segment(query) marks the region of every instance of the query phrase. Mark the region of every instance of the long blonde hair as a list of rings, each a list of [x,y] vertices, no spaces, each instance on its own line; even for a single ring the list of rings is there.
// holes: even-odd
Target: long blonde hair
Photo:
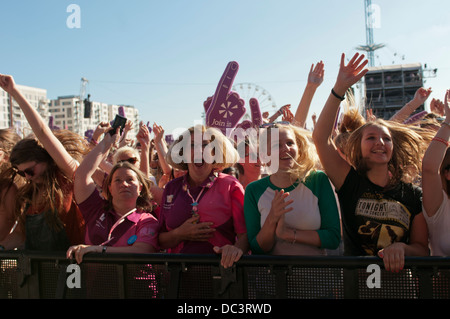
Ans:
[[[283,128],[289,130],[294,134],[296,143],[298,148],[298,156],[294,159],[295,163],[295,166],[289,170],[291,177],[292,182],[295,182],[297,180],[304,181],[308,177],[310,173],[316,170],[321,168],[319,159],[315,145],[312,141],[312,133],[307,130],[291,124],[286,124],[276,123],[267,128],[268,132],[269,131],[274,128]]]
[[[366,174],[368,169],[365,160],[362,156],[361,147],[361,143],[363,132],[368,126],[375,126],[386,127],[391,135],[393,146],[392,156],[388,164],[388,169],[391,174],[391,179],[390,186],[402,181],[408,183],[414,182],[421,173],[422,159],[428,145],[432,132],[427,130],[422,130],[405,125],[397,122],[380,119],[376,119],[363,125],[357,129],[349,136],[345,152],[350,163],[359,173]]]

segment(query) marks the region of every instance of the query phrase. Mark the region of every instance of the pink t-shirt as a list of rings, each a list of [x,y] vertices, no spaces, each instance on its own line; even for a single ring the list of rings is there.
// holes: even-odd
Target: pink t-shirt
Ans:
[[[100,195],[97,188],[86,200],[78,204],[80,210],[85,220],[86,226],[86,232],[85,243],[89,245],[101,245],[121,247],[131,245],[136,242],[142,242],[152,245],[155,249],[159,250],[158,237],[159,224],[156,218],[150,213],[138,209],[127,216],[111,231],[119,217],[114,211],[108,211],[104,209],[105,205],[105,201]]]
[[[193,198],[196,199],[199,195],[197,212],[200,217],[200,222],[213,222],[212,227],[216,229],[213,237],[208,240],[208,242],[186,241],[176,247],[172,247],[168,252],[177,253],[213,253],[213,247],[217,246],[221,247],[227,244],[234,244],[236,240],[236,235],[246,233],[246,228],[243,210],[244,190],[242,186],[237,179],[227,174],[219,173],[216,178],[212,173],[199,188],[189,188],[192,198],[189,196],[185,188],[187,187],[187,175],[175,179],[169,182],[165,188],[162,200],[160,215],[161,231],[169,231],[178,227],[192,216],[192,208]]]

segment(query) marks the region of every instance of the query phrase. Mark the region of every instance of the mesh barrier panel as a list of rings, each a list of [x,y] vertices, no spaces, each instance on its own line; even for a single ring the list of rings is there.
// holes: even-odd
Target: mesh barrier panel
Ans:
[[[296,267],[292,269],[292,274],[287,276],[287,298],[304,299],[338,299],[343,297],[343,281],[342,274],[340,269],[314,268],[304,268]]]
[[[423,298],[446,299],[450,298],[450,261],[443,267],[428,265],[413,266],[396,273],[389,272],[379,267],[379,287],[371,288],[369,283],[372,273],[368,271],[367,264],[362,265],[354,264],[333,268],[331,264],[325,264],[321,267],[314,267],[309,264],[297,265],[290,259],[286,260],[286,264],[253,264],[238,263],[234,271],[225,271],[219,267],[219,263],[189,261],[151,262],[150,260],[134,261],[94,260],[83,262],[79,267],[81,288],[70,288],[68,284],[69,277],[67,260],[58,259],[50,260],[35,260],[26,257],[17,259],[9,258],[0,259],[0,299],[36,298],[51,299],[56,298],[79,299],[168,299],[172,298],[187,299],[241,298],[252,299],[340,299],[350,298],[371,299],[416,299]]]
[[[17,287],[18,285],[17,280],[17,260],[11,259],[4,259],[0,261],[0,299],[14,299],[18,297]]]
[[[156,264],[147,264],[143,265],[137,264],[139,265],[127,265],[126,278],[126,297],[134,299],[160,299],[167,298],[167,287],[169,287],[170,279],[170,274],[164,266]]]
[[[445,269],[447,270],[444,270],[436,271],[433,277],[433,294],[434,298],[439,299],[449,299],[450,297],[450,270]]]
[[[213,282],[213,276],[212,267],[207,265],[190,265],[185,269],[181,272],[181,276],[179,289],[178,294],[178,298],[183,299],[208,299],[214,297]]]
[[[276,289],[276,277],[272,273],[270,267],[246,267],[247,279],[247,293],[249,299],[272,299],[277,298]]]
[[[369,275],[365,270],[358,270],[359,287],[359,298],[366,299],[380,298],[384,299],[388,298],[393,299],[416,299],[419,295],[419,291],[418,278],[412,273],[410,269],[404,269],[398,273],[394,273],[385,271],[381,271],[380,286],[379,288],[369,288],[367,282]]]

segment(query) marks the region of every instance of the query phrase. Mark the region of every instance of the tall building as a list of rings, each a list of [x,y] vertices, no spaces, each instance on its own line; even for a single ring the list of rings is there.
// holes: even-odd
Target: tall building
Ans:
[[[132,106],[122,106],[93,101],[90,101],[89,113],[85,111],[85,102],[80,102],[79,96],[73,95],[68,96],[61,96],[56,99],[50,101],[49,106],[49,110],[51,117],[53,120],[52,124],[55,127],[67,129],[77,133],[83,136],[89,135],[89,132],[93,132],[100,122],[110,122],[114,119],[115,115],[123,112],[124,116],[133,122],[133,131],[129,133],[129,138],[134,138],[138,131],[139,115],[139,111]]]
[[[16,101],[7,93],[4,90],[0,89],[0,128],[15,128],[19,135],[25,136],[32,132],[29,124]],[[22,93],[31,105],[38,110],[44,121],[48,121],[49,117],[48,108],[47,90],[43,89],[21,85],[17,85],[18,90]]]
[[[49,100],[47,97],[47,90],[21,85],[17,85],[19,90],[29,102],[39,113],[45,122],[52,128],[68,129],[83,136],[89,135],[89,132],[93,132],[100,122],[111,122],[114,118],[116,114],[122,114],[134,123],[133,130],[129,133],[128,138],[135,138],[139,128],[139,110],[132,106],[126,105],[113,105],[95,101],[91,101],[90,110],[90,114],[85,114],[84,103],[80,103],[80,99],[78,95],[61,96],[56,99]],[[32,131],[23,113],[15,100],[7,93],[0,88],[0,128],[15,128],[18,133],[23,137],[31,133]],[[89,117],[84,116],[89,115]]]
[[[389,66],[370,67],[364,79],[365,85],[365,107],[373,110],[373,114],[380,118],[388,119],[404,106],[407,103],[413,99],[416,91],[423,86],[423,68],[419,62],[414,64],[393,65]],[[419,112],[424,110],[424,105],[421,105],[415,112]]]

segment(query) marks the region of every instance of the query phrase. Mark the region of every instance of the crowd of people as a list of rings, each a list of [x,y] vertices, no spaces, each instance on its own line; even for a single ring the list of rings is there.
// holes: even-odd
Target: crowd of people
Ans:
[[[99,123],[90,140],[66,130],[51,130],[18,89],[12,76],[0,74],[0,86],[18,103],[33,131],[31,135],[21,137],[12,129],[0,129],[0,249],[16,249],[62,251],[80,263],[86,253],[161,253],[220,254],[223,267],[230,267],[245,254],[296,255],[325,255],[331,251],[350,256],[379,256],[388,271],[399,272],[404,266],[405,256],[445,256],[450,254],[450,184],[450,91],[445,92],[444,102],[433,99],[430,112],[413,113],[430,95],[431,89],[420,88],[411,101],[389,120],[378,119],[369,111],[364,117],[351,102],[351,87],[367,73],[365,55],[355,54],[346,65],[343,54],[336,81],[319,117],[313,115],[314,127],[308,130],[305,125],[315,92],[323,82],[324,66],[322,61],[311,67],[305,89],[295,113],[288,105],[272,116],[263,114],[264,123],[257,127],[259,134],[267,134],[266,145],[246,139],[238,145],[219,130],[201,125],[194,126],[169,145],[164,141],[164,128],[154,123],[152,139],[149,128],[141,122],[136,140],[130,141],[105,122]],[[271,154],[278,154],[276,170],[263,170],[267,164],[256,155],[259,148],[265,148]],[[190,141],[190,154],[181,154],[183,161],[175,158],[186,138]],[[212,162],[199,155],[209,152],[216,157]],[[196,136],[201,136],[201,143],[196,143]],[[283,121],[275,122],[280,115]]]

